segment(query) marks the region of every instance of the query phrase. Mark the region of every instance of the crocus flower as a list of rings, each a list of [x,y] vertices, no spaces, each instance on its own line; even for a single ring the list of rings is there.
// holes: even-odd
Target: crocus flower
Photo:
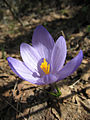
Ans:
[[[66,57],[67,50],[66,45],[66,44],[65,40],[63,36],[60,36],[57,40],[55,44],[54,41],[52,37],[49,33],[43,26],[39,25],[35,30],[32,39],[32,46],[28,44],[24,43],[23,42],[20,46],[20,53],[23,61],[18,60],[14,58],[10,57],[7,58],[9,65],[15,74],[19,76],[22,79],[28,81],[33,84],[42,85],[51,84],[58,81],[63,79],[72,74],[78,67],[81,63],[82,62],[83,54],[82,50],[80,50],[79,54],[70,61],[65,65],[64,65]]]

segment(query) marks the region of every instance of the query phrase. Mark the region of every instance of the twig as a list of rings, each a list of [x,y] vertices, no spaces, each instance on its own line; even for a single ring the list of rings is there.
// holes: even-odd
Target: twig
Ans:
[[[17,80],[14,86],[14,93],[16,89],[18,84],[18,82]]]
[[[65,39],[65,35],[63,30],[61,30],[61,32]]]
[[[80,96],[81,97],[79,94],[80,97],[78,97],[78,100],[82,106],[83,106],[85,110],[89,111],[90,114],[90,106],[89,106],[87,102],[87,104],[83,101],[81,100]]]
[[[4,99],[3,95],[2,97],[7,104],[9,105],[17,112],[22,116],[24,120],[28,120],[23,116],[23,113],[18,110],[10,103],[5,99]]]
[[[89,111],[90,114],[90,109],[89,105],[88,105],[84,102],[81,100],[80,101],[81,105],[83,106],[85,110]]]
[[[79,78],[76,82],[69,86],[71,88],[73,88],[80,80]]]
[[[7,1],[8,0],[3,0],[5,4],[6,4],[10,11],[12,15],[21,25],[22,27],[23,25],[23,23],[22,22],[17,15],[16,16],[15,10],[13,10],[11,6]]]

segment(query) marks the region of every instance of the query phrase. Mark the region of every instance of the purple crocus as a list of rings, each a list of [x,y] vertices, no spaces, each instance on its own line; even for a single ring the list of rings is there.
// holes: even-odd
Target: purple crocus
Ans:
[[[83,53],[81,49],[79,53],[76,57],[75,57],[69,62],[65,65],[64,65],[66,57],[67,51],[66,44],[65,40],[63,36],[60,36],[57,40],[55,44],[54,41],[52,37],[49,33],[43,26],[39,25],[35,30],[32,39],[32,46],[28,45],[30,44],[22,43],[20,46],[20,52],[23,62],[14,58],[10,57],[7,58],[9,65],[13,71],[17,75],[22,79],[28,81],[33,84],[42,85],[51,84],[58,81],[63,79],[72,74],[78,67],[81,63],[83,58]]]

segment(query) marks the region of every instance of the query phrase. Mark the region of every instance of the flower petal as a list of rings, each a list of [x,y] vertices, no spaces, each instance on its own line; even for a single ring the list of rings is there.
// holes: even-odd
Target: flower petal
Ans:
[[[65,40],[63,36],[60,36],[56,42],[56,44],[54,46],[51,57],[51,69],[52,73],[56,73],[57,72],[62,68],[65,61],[67,51],[66,44]]]
[[[31,69],[28,69],[24,63],[14,58],[10,57],[7,58],[9,65],[13,71],[14,72],[16,72],[14,73],[20,77],[20,78],[30,82],[30,83],[35,84],[37,83],[38,78],[39,79],[38,75],[37,77],[34,77],[32,71],[29,70]]]
[[[40,79],[39,81],[38,79],[37,85],[44,85],[51,84],[57,81],[57,77],[54,75],[50,73],[49,75],[45,75],[41,78]]]
[[[23,43],[22,43],[20,47],[20,52],[23,60],[26,66],[28,66],[28,68],[29,68],[34,72],[38,71],[37,65],[39,60],[40,60],[40,56],[36,50],[31,46],[29,44]]]
[[[53,48],[54,44],[54,41],[52,37],[49,33],[43,26],[39,25],[35,30],[33,34],[32,40],[32,44],[36,49],[38,51],[42,58],[46,58],[48,60],[50,58],[51,52]]]
[[[79,53],[76,57],[75,57],[62,68],[58,73],[59,78],[58,81],[64,79],[65,78],[74,72],[78,67],[81,63],[83,58],[83,53],[81,49]]]

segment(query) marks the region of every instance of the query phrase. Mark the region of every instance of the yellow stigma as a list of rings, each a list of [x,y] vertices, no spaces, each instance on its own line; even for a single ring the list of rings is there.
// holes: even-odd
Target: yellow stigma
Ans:
[[[45,74],[49,74],[50,70],[50,64],[47,63],[45,57],[44,60],[42,63],[40,67],[44,72]]]

